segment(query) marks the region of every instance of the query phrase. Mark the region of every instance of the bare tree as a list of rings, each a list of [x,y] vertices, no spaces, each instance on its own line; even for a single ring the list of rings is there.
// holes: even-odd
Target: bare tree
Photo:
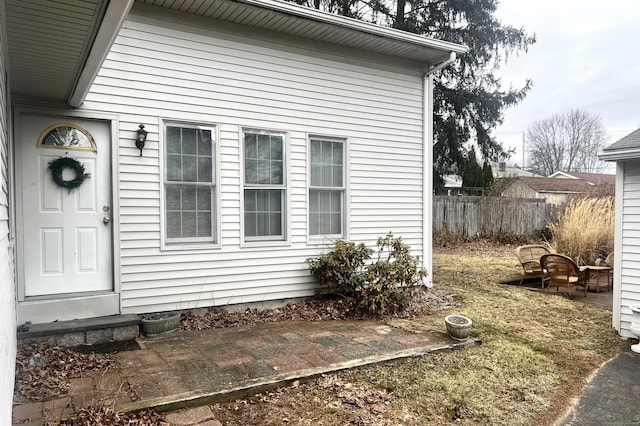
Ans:
[[[547,118],[533,123],[526,132],[528,163],[528,170],[546,176],[559,171],[597,173],[603,171],[606,166],[602,161],[598,160],[597,155],[604,144],[605,140],[604,128],[601,117],[579,109],[561,114],[555,114]]]

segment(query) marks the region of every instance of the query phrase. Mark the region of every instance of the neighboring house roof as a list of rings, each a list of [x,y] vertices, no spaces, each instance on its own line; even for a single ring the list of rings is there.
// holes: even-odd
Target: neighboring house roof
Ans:
[[[542,193],[546,192],[549,193],[582,193],[587,192],[593,189],[593,185],[583,180],[564,179],[541,177],[526,177],[522,176],[515,179],[521,181],[533,189],[537,192]]]
[[[640,158],[640,129],[637,129],[604,149],[602,153],[599,156],[600,159],[606,161],[615,161]]]
[[[132,13],[151,14],[162,8],[210,19],[214,26],[216,21],[236,23],[300,38],[362,50],[375,54],[387,55],[424,65],[425,70],[448,59],[452,53],[465,53],[468,49],[464,46],[325,12],[287,2],[271,0],[184,0],[177,2],[162,0],[132,0],[110,1],[105,0],[65,2],[48,2],[46,14],[22,0],[6,0],[9,68],[13,96],[47,98],[55,102],[65,102],[77,107],[82,103],[131,7]],[[64,51],[64,60],[57,54],[42,55],[42,52],[53,52]]]
[[[560,178],[577,179],[576,177],[568,173],[560,171],[556,172],[555,172],[548,176],[550,178]]]
[[[615,174],[584,173],[574,173],[560,172],[556,172],[549,176],[549,178],[556,178],[579,179],[583,180],[593,185],[615,185]]]
[[[602,184],[611,185],[615,185],[615,181],[616,179],[615,174],[608,174],[586,173],[571,173],[571,175],[575,177],[586,181],[594,185],[604,185]]]

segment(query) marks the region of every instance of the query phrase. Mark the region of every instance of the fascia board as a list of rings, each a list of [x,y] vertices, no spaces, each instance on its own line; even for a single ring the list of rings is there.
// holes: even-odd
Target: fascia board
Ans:
[[[93,44],[73,89],[68,99],[68,104],[73,107],[79,107],[84,101],[90,88],[126,18],[135,0],[111,0],[106,10]]]
[[[603,161],[614,161],[612,162],[621,161],[632,160],[640,158],[640,148],[631,148],[633,149],[617,150],[609,152],[605,151],[598,155],[598,158]]]

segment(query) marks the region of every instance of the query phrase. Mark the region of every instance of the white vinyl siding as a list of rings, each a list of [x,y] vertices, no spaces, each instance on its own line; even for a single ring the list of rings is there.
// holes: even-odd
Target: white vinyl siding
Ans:
[[[310,172],[309,183],[309,233],[311,237],[328,236],[339,238],[343,236],[344,218],[344,204],[345,180],[344,176],[345,166],[345,141],[312,136],[310,140],[310,153],[309,166]]]
[[[163,127],[164,133],[164,162],[165,177],[164,188],[165,238],[166,243],[216,243],[216,213],[216,159],[215,128],[166,122]]]
[[[620,335],[628,337],[635,337],[629,330],[632,314],[629,305],[640,304],[640,161],[623,162],[623,176],[621,214],[615,219],[620,220],[620,230],[615,234],[620,240],[621,250],[615,254],[615,261],[620,261],[621,267],[619,296],[620,304]],[[614,292],[618,284],[617,280],[614,284]]]
[[[377,57],[332,46],[327,47],[242,27],[201,27],[198,21],[176,22],[180,15],[158,12],[157,19],[132,16],[125,24],[92,87],[82,108],[119,114],[119,152],[120,260],[122,313],[155,311],[273,300],[314,295],[315,285],[304,259],[321,254],[332,241],[309,242],[309,135],[338,135],[348,141],[348,160],[344,171],[349,190],[345,197],[345,237],[374,246],[376,239],[391,230],[409,244],[414,254],[423,256],[422,237],[423,78],[421,65],[404,63],[393,58]],[[217,123],[219,214],[218,249],[212,250],[163,250],[161,238],[161,154],[159,150],[160,116],[178,121]],[[284,207],[285,241],[247,243],[244,237],[244,183],[243,130],[262,129],[286,135],[284,176],[286,184]],[[142,158],[132,139],[140,122],[150,131]]]
[[[5,48],[4,31],[0,31],[0,284],[0,324],[0,371],[4,372],[0,377],[0,424],[11,424],[11,410],[13,395],[16,349],[16,315],[15,300],[16,296],[14,258],[11,240],[9,213],[10,209],[9,176],[9,126],[7,77],[5,67]]]

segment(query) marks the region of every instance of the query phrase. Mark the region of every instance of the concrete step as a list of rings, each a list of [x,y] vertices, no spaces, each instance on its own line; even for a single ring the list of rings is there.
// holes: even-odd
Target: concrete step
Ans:
[[[19,341],[46,341],[57,346],[77,346],[87,344],[92,345],[96,344],[135,339],[139,335],[141,321],[138,315],[131,314],[117,315],[67,321],[59,321],[42,324],[24,324],[18,328],[17,337]]]

